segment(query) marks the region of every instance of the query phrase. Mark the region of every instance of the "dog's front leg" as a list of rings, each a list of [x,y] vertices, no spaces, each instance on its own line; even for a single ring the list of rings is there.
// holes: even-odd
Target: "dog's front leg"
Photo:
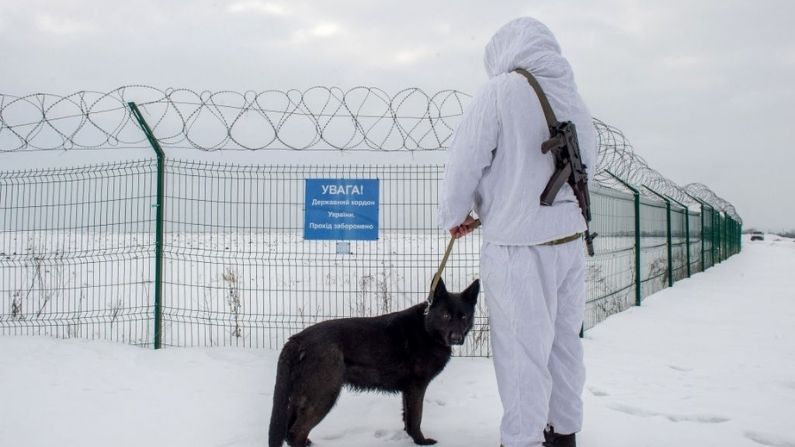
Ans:
[[[422,417],[424,395],[427,387],[427,383],[410,384],[407,389],[403,391],[403,415],[406,431],[416,444],[421,445],[429,445],[434,444],[438,441],[430,438],[425,438],[420,429]]]

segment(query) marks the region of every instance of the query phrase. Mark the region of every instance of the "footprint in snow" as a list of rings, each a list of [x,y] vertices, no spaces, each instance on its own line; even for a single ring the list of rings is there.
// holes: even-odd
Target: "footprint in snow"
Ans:
[[[777,435],[768,434],[757,432],[747,431],[743,434],[746,438],[758,444],[769,447],[795,447],[795,440],[787,439]]]
[[[694,369],[691,368],[683,367],[675,365],[668,365],[668,367],[676,371],[683,372],[690,372]]]
[[[368,433],[369,429],[361,427],[353,427],[323,436],[320,440],[335,440],[342,439],[346,437],[350,437],[352,435],[356,435],[364,433]],[[386,433],[386,430],[378,430],[376,433],[376,437],[378,437],[378,433],[382,432]]]
[[[793,390],[795,390],[795,381],[785,381],[787,382],[782,382],[782,385],[787,388],[789,388]]]
[[[605,391],[595,387],[588,387],[588,391],[593,395],[597,397],[602,397],[609,396],[609,393]]]
[[[639,408],[621,404],[610,404],[608,408],[627,414],[640,417],[663,417],[672,422],[691,422],[712,424],[729,422],[731,419],[722,416],[705,414],[682,415],[656,412]]]
[[[403,431],[387,430],[376,430],[374,433],[375,438],[384,440],[391,441],[401,440],[408,437]]]

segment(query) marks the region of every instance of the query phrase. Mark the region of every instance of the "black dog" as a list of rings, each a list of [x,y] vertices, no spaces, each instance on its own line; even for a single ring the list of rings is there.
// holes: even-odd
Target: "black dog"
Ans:
[[[465,291],[459,294],[448,293],[443,283],[439,282],[430,305],[422,303],[402,311],[371,318],[351,318],[325,321],[309,327],[289,339],[283,348],[278,362],[269,434],[269,447],[281,447],[285,439],[291,447],[304,447],[310,444],[308,434],[328,413],[336,401],[344,384],[356,390],[374,390],[393,393],[402,392],[404,428],[416,444],[425,445],[437,443],[423,435],[420,428],[425,391],[431,380],[440,373],[450,359],[452,345],[460,345],[471,328],[479,289],[479,281],[475,280]]]

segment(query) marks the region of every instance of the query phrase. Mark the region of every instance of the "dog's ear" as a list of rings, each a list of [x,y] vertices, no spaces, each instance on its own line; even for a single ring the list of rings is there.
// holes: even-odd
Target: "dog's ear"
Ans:
[[[475,279],[461,294],[461,297],[463,301],[474,306],[476,305],[480,289],[480,284],[479,279]]]
[[[440,278],[435,289],[433,290],[432,295],[432,303],[435,303],[439,298],[443,298],[447,296],[448,292],[445,285],[443,280]]]

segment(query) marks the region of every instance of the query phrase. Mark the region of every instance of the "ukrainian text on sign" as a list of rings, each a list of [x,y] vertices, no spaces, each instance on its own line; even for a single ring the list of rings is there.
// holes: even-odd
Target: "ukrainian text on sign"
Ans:
[[[306,179],[305,190],[305,213],[304,236],[306,240],[378,240],[379,186],[379,179]]]

